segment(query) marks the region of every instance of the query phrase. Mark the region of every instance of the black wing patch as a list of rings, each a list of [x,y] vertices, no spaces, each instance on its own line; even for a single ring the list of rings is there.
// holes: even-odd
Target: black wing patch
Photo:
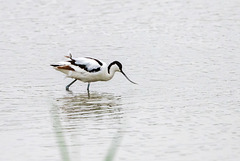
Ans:
[[[94,60],[97,62],[99,62],[97,63],[101,66],[104,64],[102,62],[94,58],[88,57],[84,57],[86,58]]]
[[[100,71],[101,67],[96,68],[89,70],[86,64],[77,64],[76,61],[77,60],[75,60],[70,56],[69,58],[72,60],[68,61],[69,62],[73,65],[77,66],[86,71],[92,73]],[[87,57],[86,58],[94,60],[101,66],[103,65],[102,62],[101,62],[98,60],[93,58]]]

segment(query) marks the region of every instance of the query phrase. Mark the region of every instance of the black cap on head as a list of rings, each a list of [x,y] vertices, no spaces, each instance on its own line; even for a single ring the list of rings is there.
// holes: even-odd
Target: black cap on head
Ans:
[[[122,64],[118,61],[114,61],[113,64],[116,64],[119,68],[121,72],[122,70]]]
[[[116,65],[115,64],[119,67],[120,71],[122,71],[122,64],[118,61],[113,61],[115,62],[110,63],[108,67],[108,73],[110,73],[110,69],[112,65]]]
[[[123,71],[122,69],[122,65],[119,61],[115,61],[111,63],[108,67],[108,73],[110,73],[110,70],[111,66],[116,64],[119,68],[121,73],[127,78],[127,81],[128,79],[131,83],[136,84],[138,84],[130,80],[127,76]]]

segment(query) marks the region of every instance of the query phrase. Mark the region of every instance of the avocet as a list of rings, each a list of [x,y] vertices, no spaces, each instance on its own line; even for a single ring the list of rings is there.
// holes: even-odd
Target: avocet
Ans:
[[[66,86],[66,90],[69,90],[69,87],[78,80],[83,82],[87,82],[88,83],[87,90],[89,92],[90,83],[92,82],[101,81],[107,81],[113,78],[115,72],[121,72],[131,83],[136,84],[136,83],[129,79],[123,71],[122,68],[122,64],[118,61],[114,61],[108,65],[104,62],[100,60],[94,58],[88,57],[72,58],[72,57],[71,53],[69,56],[64,56],[69,59],[66,61],[59,62],[55,64],[51,64],[55,69],[65,74],[69,77],[74,79],[71,83]]]

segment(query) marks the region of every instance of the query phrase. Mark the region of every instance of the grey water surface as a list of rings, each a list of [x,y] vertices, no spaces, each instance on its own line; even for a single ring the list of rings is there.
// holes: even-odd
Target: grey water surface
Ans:
[[[59,161],[63,160],[80,161],[97,161],[101,160],[130,161],[236,161],[240,159],[240,2],[236,0],[198,0],[194,1],[182,0],[120,0],[79,0],[62,1],[64,0],[16,1],[0,1],[0,65],[1,71],[0,78],[0,161]],[[65,86],[72,81],[61,73],[54,70],[49,64],[62,60],[70,49],[74,57],[89,56],[100,59],[107,63],[117,60],[123,64],[123,69],[130,79],[138,83],[138,85],[131,84],[120,73],[116,73],[113,79],[107,82],[92,83],[90,87],[90,98],[86,92],[87,84],[77,82],[71,86],[71,91],[65,91]]]

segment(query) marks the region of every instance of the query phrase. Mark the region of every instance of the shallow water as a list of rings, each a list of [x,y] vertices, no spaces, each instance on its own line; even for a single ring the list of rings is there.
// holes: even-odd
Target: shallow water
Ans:
[[[19,160],[82,160],[86,161],[103,160],[133,160],[144,161],[148,160],[183,161],[189,160],[200,161],[204,160],[233,161],[240,159],[240,150],[239,146],[240,138],[240,70],[240,38],[240,3],[236,0],[222,1],[181,1],[175,0],[153,1],[95,1],[39,1],[33,2],[24,0],[20,2],[1,2],[0,9],[0,65],[1,69],[0,90],[0,160],[14,161]],[[63,59],[70,49],[74,57],[87,56],[98,58],[108,63],[118,59],[123,65],[123,71],[139,85],[130,84],[121,74],[117,73],[111,81],[105,82],[92,83],[90,88],[91,92],[89,99],[86,89],[88,85],[77,81],[71,88],[71,92],[65,91],[65,86],[72,81],[51,68],[49,64]]]

